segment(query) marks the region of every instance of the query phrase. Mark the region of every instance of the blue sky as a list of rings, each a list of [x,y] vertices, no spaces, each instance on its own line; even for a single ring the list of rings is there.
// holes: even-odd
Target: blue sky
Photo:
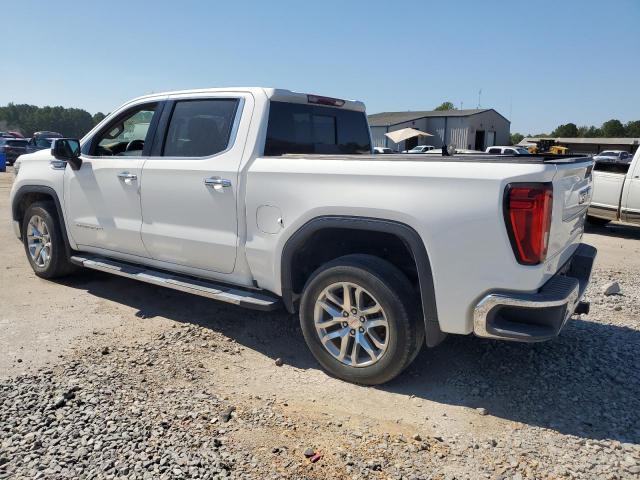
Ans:
[[[229,85],[271,86],[365,101],[369,112],[432,109],[446,99],[470,109],[478,106],[478,90],[482,89],[482,107],[493,107],[512,120],[512,132],[534,133],[551,130],[561,123],[596,124],[616,117],[624,122],[640,118],[640,0],[472,1],[278,1],[128,1],[91,2],[64,0],[53,2],[24,0],[11,2],[10,13],[1,23],[3,49],[0,64],[0,106],[9,102],[81,107],[91,112],[107,112],[130,98],[154,91]]]

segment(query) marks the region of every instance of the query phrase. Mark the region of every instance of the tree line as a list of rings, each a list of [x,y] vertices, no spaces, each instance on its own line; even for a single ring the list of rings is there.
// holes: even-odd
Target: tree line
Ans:
[[[92,115],[83,109],[73,108],[66,108],[61,106],[49,107],[51,106],[39,107],[34,105],[10,103],[0,109],[0,130],[17,131],[26,137],[30,137],[35,131],[51,131],[58,132],[68,137],[75,138],[81,138],[98,123],[105,118],[105,114],[99,112]]]
[[[529,134],[528,137],[582,137],[591,138],[596,137],[619,138],[640,137],[640,120],[630,121],[624,124],[618,119],[612,119],[603,123],[600,127],[590,126],[578,126],[574,123],[561,124],[550,133]],[[519,133],[510,134],[513,145],[519,143],[525,136]]]

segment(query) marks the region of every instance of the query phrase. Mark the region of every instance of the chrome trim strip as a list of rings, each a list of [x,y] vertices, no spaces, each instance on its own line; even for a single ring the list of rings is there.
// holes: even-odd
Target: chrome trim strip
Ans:
[[[102,257],[86,257],[77,255],[71,257],[71,262],[84,267],[105,272],[124,277],[197,295],[224,302],[260,310],[273,310],[279,306],[279,299],[266,293],[247,291],[212,282],[150,269],[140,266],[130,265]]]

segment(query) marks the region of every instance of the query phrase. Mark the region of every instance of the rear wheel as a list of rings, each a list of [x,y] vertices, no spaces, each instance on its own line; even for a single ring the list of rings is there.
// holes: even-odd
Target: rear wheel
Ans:
[[[424,337],[416,296],[410,283],[404,274],[391,264],[379,258],[366,255],[348,255],[337,259],[318,269],[308,281],[303,293],[300,309],[300,320],[305,339],[312,353],[324,369],[334,376],[352,382],[364,384],[379,384],[389,381],[403,371],[416,356],[422,345]]]
[[[35,202],[28,207],[25,213],[22,226],[22,235],[26,254],[30,264],[37,276],[44,278],[53,278],[63,276],[72,272],[76,268],[68,260],[63,236],[54,205],[49,202]]]

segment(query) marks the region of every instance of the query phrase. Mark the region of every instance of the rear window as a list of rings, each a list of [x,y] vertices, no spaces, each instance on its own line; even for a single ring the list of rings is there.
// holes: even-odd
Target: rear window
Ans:
[[[26,146],[26,145],[28,141],[26,140],[7,140],[6,144],[10,146]]]
[[[323,106],[271,101],[264,156],[277,156],[287,154],[367,154],[371,153],[371,146],[367,121],[364,112],[360,112]]]

